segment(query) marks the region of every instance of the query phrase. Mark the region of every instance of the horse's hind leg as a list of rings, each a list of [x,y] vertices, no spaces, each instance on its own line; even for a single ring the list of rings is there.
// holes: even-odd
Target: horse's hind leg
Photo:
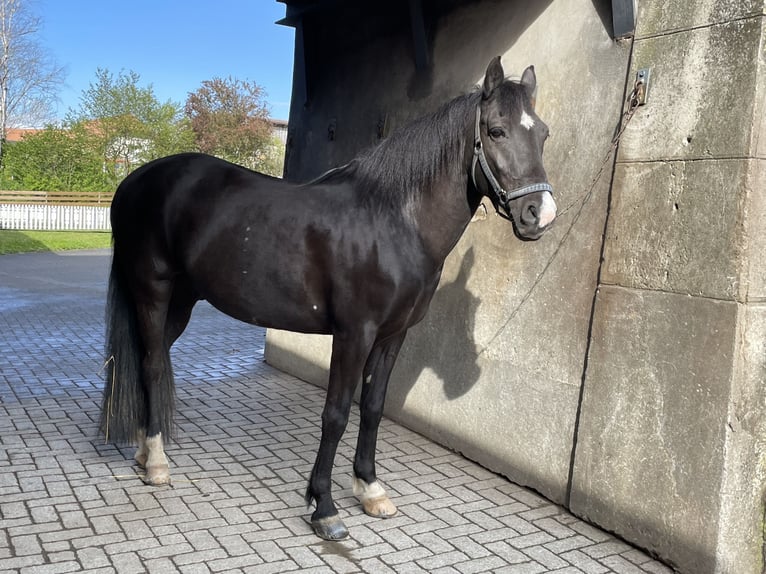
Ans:
[[[184,282],[176,280],[174,286],[171,299],[168,305],[168,310],[165,325],[165,347],[169,350],[188,325],[194,305],[199,299],[193,289]],[[150,449],[146,441],[146,431],[139,433],[139,447],[134,458],[141,467],[146,468]],[[159,450],[154,457],[162,468],[162,442],[158,446]],[[159,484],[160,477],[150,479],[153,484]],[[168,356],[168,364],[170,367],[170,361]]]
[[[199,298],[196,292],[184,277],[179,277],[174,279],[174,285],[171,299],[169,303],[165,331],[165,343],[169,350],[188,325],[193,308]]]
[[[360,427],[354,463],[353,492],[361,503],[366,514],[376,517],[387,518],[394,516],[397,512],[396,507],[388,497],[385,490],[376,477],[375,456],[378,428],[381,420],[389,378],[405,336],[406,331],[396,336],[376,345],[372,351],[365,367],[360,404]]]
[[[164,452],[163,431],[167,437],[172,427],[174,403],[174,386],[169,354],[169,347],[166,343],[165,333],[169,304],[173,286],[171,280],[149,279],[136,290],[136,305],[138,329],[143,343],[143,353],[141,363],[142,380],[144,385],[147,404],[147,416],[144,422],[144,430],[139,437],[139,446],[135,459],[146,470],[144,480],[147,484],[158,485],[170,483],[169,465]]]
[[[194,305],[199,300],[196,293],[184,280],[176,279],[173,287],[165,324],[165,346],[169,349],[185,329],[189,322]],[[135,455],[135,460],[142,468],[146,468],[150,449],[146,442],[146,433],[145,429],[139,432],[139,442],[137,451]],[[154,457],[162,466],[162,457],[158,451]],[[158,447],[162,449],[161,442]]]

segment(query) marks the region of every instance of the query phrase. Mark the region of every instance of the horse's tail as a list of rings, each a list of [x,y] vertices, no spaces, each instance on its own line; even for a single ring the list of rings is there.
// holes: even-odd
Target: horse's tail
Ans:
[[[106,310],[105,383],[100,421],[100,429],[108,442],[137,442],[139,430],[145,428],[147,417],[147,402],[141,374],[141,352],[142,346],[137,327],[136,309],[125,282],[125,278],[120,268],[116,248],[109,279]]]

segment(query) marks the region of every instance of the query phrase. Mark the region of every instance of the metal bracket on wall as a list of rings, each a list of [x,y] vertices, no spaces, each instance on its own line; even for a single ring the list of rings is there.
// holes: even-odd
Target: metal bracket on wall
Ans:
[[[651,68],[644,68],[637,71],[635,83],[631,98],[631,103],[632,107],[641,106],[647,103],[650,84],[651,72]]]

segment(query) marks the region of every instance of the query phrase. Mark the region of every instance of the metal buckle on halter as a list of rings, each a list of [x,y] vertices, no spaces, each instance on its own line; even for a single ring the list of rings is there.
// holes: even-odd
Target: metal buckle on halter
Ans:
[[[509,203],[513,200],[535,192],[547,191],[553,195],[553,188],[548,182],[541,182],[519,187],[509,192],[502,188],[492,172],[485,157],[481,140],[480,125],[480,106],[477,106],[475,129],[475,135],[474,156],[472,162],[472,169],[471,174],[474,186],[478,189],[475,176],[475,169],[478,162],[495,195],[498,202],[509,214]]]

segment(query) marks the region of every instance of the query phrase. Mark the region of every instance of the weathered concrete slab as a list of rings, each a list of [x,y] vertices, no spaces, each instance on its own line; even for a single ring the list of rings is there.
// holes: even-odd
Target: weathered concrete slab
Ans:
[[[745,240],[743,227],[752,167],[750,160],[706,160],[691,162],[672,161],[620,164],[616,168],[611,212],[607,231],[602,279],[603,283],[734,300],[739,294],[740,270]]]
[[[764,502],[766,495],[766,379],[766,303],[738,305],[735,353],[737,360],[734,365],[726,432],[725,452],[726,458],[720,496],[719,522],[716,555],[717,572],[740,572],[751,566],[754,572],[764,567],[764,521],[766,517]]]
[[[666,0],[642,0],[638,5],[638,24],[636,32],[636,39],[642,39],[648,36],[655,36],[692,28],[711,25],[763,14],[763,0],[686,0],[679,2],[670,2]]]
[[[575,513],[632,539],[662,556],[672,556],[683,572],[714,573],[725,458],[725,444],[733,370],[732,363],[737,326],[737,304],[681,295],[604,286],[599,292],[574,465],[571,507]]]
[[[766,489],[764,432],[766,413],[763,385],[766,360],[763,297],[766,283],[764,169],[761,155],[764,111],[763,2],[696,1],[685,3],[642,3],[643,19],[635,46],[633,66],[653,68],[648,105],[639,109],[624,136],[615,176],[600,287],[596,305],[573,472],[571,509],[671,559],[683,573],[761,572],[763,565],[763,502]]]
[[[746,236],[741,256],[741,262],[739,300],[747,302],[761,302],[766,301],[766,241],[766,160],[762,159],[750,160],[747,180],[740,189],[745,204],[743,212],[743,225]]]
[[[550,498],[563,503],[565,498],[584,348],[577,343],[587,328],[590,301],[585,290],[572,290],[572,284],[594,284],[594,269],[585,264],[585,257],[596,257],[599,218],[580,219],[562,244],[572,212],[548,243],[524,244],[498,241],[499,234],[509,232],[502,223],[486,231],[475,223],[446,264],[441,286],[423,323],[413,328],[392,376],[386,408],[392,416],[524,484],[530,484]],[[605,188],[592,199],[603,206]],[[537,269],[536,275],[524,270]],[[570,352],[560,351],[565,344]]]
[[[635,41],[632,68],[651,68],[650,105],[639,108],[623,137],[620,150],[620,161],[653,161],[659,159],[700,159],[749,157],[751,149],[751,135],[754,129],[754,119],[757,72],[756,64],[761,57],[761,39],[763,32],[763,17],[733,21]],[[673,8],[684,3],[672,2]]]

